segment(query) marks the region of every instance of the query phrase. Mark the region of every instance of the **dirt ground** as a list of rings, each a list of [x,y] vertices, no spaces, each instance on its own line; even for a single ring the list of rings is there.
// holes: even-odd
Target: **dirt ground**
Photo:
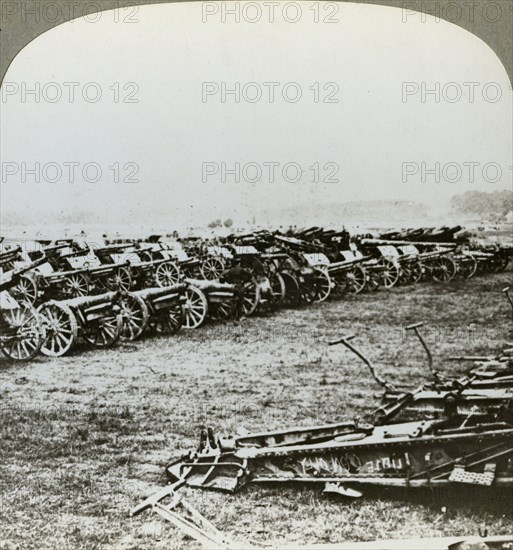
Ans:
[[[138,501],[165,484],[164,466],[170,458],[197,444],[201,427],[208,424],[225,435],[242,427],[252,430],[352,419],[378,405],[380,391],[361,362],[340,346],[328,347],[324,339],[347,333],[358,334],[357,341],[379,365],[383,376],[401,386],[412,387],[429,378],[424,354],[412,335],[404,333],[405,324],[423,320],[428,324],[426,333],[440,371],[461,374],[466,366],[445,360],[451,354],[493,354],[513,339],[511,310],[501,290],[512,281],[512,271],[444,285],[426,284],[395,289],[244,320],[240,323],[213,324],[194,331],[183,331],[170,338],[150,338],[104,351],[82,347],[63,359],[39,358],[25,366],[0,359],[0,401],[2,433],[0,444],[0,549],[149,549],[194,548],[198,545],[148,512],[131,519],[127,513]],[[485,495],[471,489],[455,493],[405,495],[370,491],[355,503],[324,498],[320,487],[260,487],[246,488],[234,496],[186,489],[187,498],[222,530],[235,539],[264,546],[307,543],[333,543],[342,541],[475,534],[484,526],[494,535],[513,532],[512,496],[495,491]]]

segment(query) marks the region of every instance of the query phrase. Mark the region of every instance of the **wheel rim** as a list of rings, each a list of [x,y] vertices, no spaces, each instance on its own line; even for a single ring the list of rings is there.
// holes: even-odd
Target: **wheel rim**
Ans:
[[[458,267],[458,271],[464,279],[468,279],[474,276],[477,270],[478,264],[477,259],[473,257],[468,257],[460,260]]]
[[[95,320],[94,324],[86,329],[83,336],[87,342],[97,347],[109,347],[115,344],[121,335],[122,327],[122,320],[121,316],[115,315],[109,315],[96,320]]]
[[[456,267],[453,261],[449,258],[439,258],[438,262],[435,265],[435,269],[433,275],[433,279],[438,282],[448,282],[453,279],[456,272]]]
[[[158,266],[155,275],[156,281],[158,286],[163,287],[177,285],[180,281],[180,272],[177,266],[173,263],[165,263]]]
[[[281,303],[285,300],[286,289],[284,280],[280,273],[276,273],[271,274],[270,279],[272,302],[276,305]]]
[[[18,282],[10,291],[15,298],[20,301],[33,305],[36,301],[38,295],[36,283],[32,277],[25,276],[21,276]]]
[[[63,355],[70,350],[76,340],[78,331],[76,318],[71,310],[68,306],[56,302],[42,305],[39,311],[41,315],[46,334],[41,350],[44,355],[55,357]]]
[[[331,288],[332,287],[331,280],[327,272],[322,269],[314,268],[315,272],[314,281],[315,291],[313,300],[317,303],[320,303],[326,300],[330,294]]]
[[[20,305],[20,307],[2,312],[2,317],[9,327],[1,337],[0,341],[3,353],[10,358],[19,361],[26,361],[32,359],[40,350],[43,343],[44,335],[42,324],[36,311],[29,306]]]
[[[162,315],[158,317],[155,323],[155,329],[158,334],[174,334],[183,326],[185,314],[184,313],[184,309],[181,304],[175,304],[165,311]]]
[[[185,316],[184,328],[193,329],[199,327],[205,320],[208,309],[208,302],[202,291],[193,286],[189,286],[186,290],[186,301],[184,306]]]
[[[107,279],[106,284],[107,288],[112,291],[117,291],[117,290],[126,292],[130,290],[132,281],[130,269],[126,268],[121,268],[112,275]]]
[[[225,320],[229,319],[234,316],[235,312],[235,303],[230,301],[226,301],[218,304],[213,313],[213,317],[217,320]]]
[[[347,272],[346,276],[346,280],[347,290],[352,293],[358,294],[364,290],[367,279],[366,272],[361,266],[356,266]]]
[[[253,314],[257,308],[259,300],[259,289],[256,281],[252,280],[245,283],[243,288],[242,303],[242,308],[244,315],[249,316]]]
[[[89,285],[86,275],[80,273],[69,275],[66,279],[66,294],[74,298],[88,295],[89,291]]]
[[[399,270],[397,266],[391,261],[387,260],[384,264],[384,268],[381,274],[382,283],[385,288],[391,288],[397,283],[399,276]]]
[[[300,291],[299,284],[296,278],[291,274],[287,272],[282,272],[281,275],[284,281],[285,285],[285,291],[284,304],[288,307],[295,306],[298,304],[300,296]]]
[[[119,303],[122,326],[120,338],[124,340],[134,340],[141,336],[147,326],[149,315],[147,306],[143,299],[138,296],[132,294],[128,294],[121,299]]]
[[[207,258],[201,267],[201,272],[204,279],[209,280],[214,280],[219,278],[224,269],[224,264],[219,259],[215,258]]]

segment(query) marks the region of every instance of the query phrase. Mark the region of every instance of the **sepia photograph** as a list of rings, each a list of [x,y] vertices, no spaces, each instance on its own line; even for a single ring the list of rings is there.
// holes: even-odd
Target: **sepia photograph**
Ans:
[[[511,550],[513,546],[513,0],[337,0],[331,1],[1,0],[0,47],[0,550],[170,550],[174,549]]]

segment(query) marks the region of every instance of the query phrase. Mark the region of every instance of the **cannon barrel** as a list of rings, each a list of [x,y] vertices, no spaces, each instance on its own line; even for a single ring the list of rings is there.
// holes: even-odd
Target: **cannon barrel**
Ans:
[[[82,296],[61,301],[61,303],[64,303],[73,308],[85,308],[105,303],[105,304],[109,303],[113,304],[119,296],[119,292],[115,291],[111,291],[102,294],[90,296]]]
[[[43,252],[46,256],[47,258],[56,255],[57,252],[62,249],[67,247],[69,245],[66,243],[59,243],[57,244],[45,246],[43,248]]]
[[[1,264],[14,260],[18,256],[21,251],[21,246],[18,245],[1,253],[0,254],[0,264]]]
[[[186,291],[187,285],[183,283],[174,285],[162,287],[155,287],[147,288],[135,291],[132,293],[144,299],[155,299],[168,294],[173,293],[182,293]]]
[[[0,290],[5,290],[10,288],[16,285],[19,278],[24,274],[39,266],[46,262],[46,258],[42,257],[32,262],[27,263],[19,266],[3,274],[0,283]]]
[[[362,245],[373,245],[380,246],[378,245],[405,246],[409,245],[418,246],[441,246],[449,248],[455,248],[462,243],[448,242],[412,241],[405,240],[381,239],[364,238],[360,241]]]

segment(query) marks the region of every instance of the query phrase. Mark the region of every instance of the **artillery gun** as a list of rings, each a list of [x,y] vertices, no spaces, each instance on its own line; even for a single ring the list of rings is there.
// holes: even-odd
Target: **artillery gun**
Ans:
[[[363,238],[361,244],[367,253],[372,256],[395,265],[396,275],[392,277],[389,286],[394,286],[401,278],[412,279],[414,283],[422,278],[430,278],[436,282],[449,282],[457,275],[458,267],[455,259],[456,243],[424,242],[399,241],[379,239]],[[408,273],[413,270],[413,274]]]
[[[325,253],[324,247],[300,240],[294,237],[287,237],[275,234],[272,238],[279,251],[286,253],[288,257],[281,263],[279,271],[286,283],[286,293],[294,287],[298,290],[294,293],[298,295],[301,301],[308,303],[317,303],[325,301],[329,296],[333,287],[328,268],[330,262]]]
[[[185,320],[186,284],[180,284],[172,286],[148,288],[121,294],[119,302],[122,321],[121,338],[127,340],[135,340],[141,336],[145,330],[149,329],[159,334],[174,334],[181,328]]]
[[[40,350],[45,338],[44,326],[39,315],[31,304],[16,298],[12,291],[23,277],[26,272],[37,266],[38,262],[31,263],[11,270],[0,275],[0,348],[3,354],[12,359],[19,361],[26,361],[32,359]]]
[[[107,265],[102,265],[98,257],[91,251],[60,243],[50,247],[48,254],[45,247],[36,255],[40,258],[25,274],[16,287],[16,291],[27,301],[35,305],[51,299],[67,299],[110,291],[129,289],[131,280],[127,263]],[[26,258],[20,257],[17,264],[21,266],[25,265],[30,257],[30,252]]]
[[[95,249],[95,253],[100,259],[104,265],[114,264],[121,265],[128,265],[130,274],[129,289],[138,289],[151,288],[156,286],[163,287],[179,283],[181,276],[175,258],[161,244],[162,243],[148,243],[109,245],[103,248]]]
[[[65,300],[51,300],[42,304],[38,308],[46,333],[44,342],[40,350],[45,356],[56,357],[64,355],[74,347],[80,337],[85,341],[93,346],[103,348],[113,346],[118,340],[121,335],[122,327],[122,320],[118,303],[119,292],[108,292],[99,295],[89,296],[81,296]]]

